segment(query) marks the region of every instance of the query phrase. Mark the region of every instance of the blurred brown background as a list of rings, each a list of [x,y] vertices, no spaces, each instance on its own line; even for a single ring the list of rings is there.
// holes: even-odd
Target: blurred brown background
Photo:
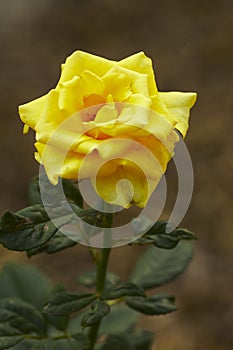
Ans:
[[[142,321],[145,327],[156,331],[157,335],[153,350],[231,350],[233,346],[233,305],[232,296],[233,280],[232,265],[233,261],[232,198],[233,193],[232,182],[233,162],[232,158],[233,60],[233,2],[229,0],[164,1],[102,0],[20,0],[8,1],[0,0],[0,78],[0,99],[1,137],[0,158],[1,164],[0,195],[0,210],[18,210],[27,204],[27,185],[30,178],[37,173],[38,166],[33,159],[33,134],[26,136],[21,135],[22,126],[17,115],[17,106],[45,93],[55,85],[60,73],[60,65],[72,51],[79,49],[117,60],[141,50],[153,59],[157,75],[158,86],[161,91],[176,90],[198,91],[198,103],[192,112],[191,127],[186,141],[192,157],[195,174],[195,189],[192,202],[183,224],[198,235],[199,240],[195,245],[194,260],[185,274],[177,281],[165,286],[163,290],[176,294],[180,309],[177,313],[156,319],[148,318]],[[31,259],[30,263],[39,266],[55,281],[62,281],[73,289],[72,280],[81,272],[90,269],[90,260],[85,247],[79,247],[53,256],[42,255]],[[111,261],[112,270],[121,274],[122,278],[126,277],[140,249],[125,247],[114,250]],[[0,264],[9,261],[28,261],[24,254],[11,253],[0,247]]]

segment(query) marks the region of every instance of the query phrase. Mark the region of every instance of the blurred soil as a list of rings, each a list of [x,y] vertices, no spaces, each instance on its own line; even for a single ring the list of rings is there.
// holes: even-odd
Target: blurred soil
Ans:
[[[33,158],[33,133],[27,136],[21,134],[22,126],[17,114],[17,106],[45,93],[55,85],[60,73],[60,65],[72,51],[79,49],[117,60],[142,50],[153,59],[160,91],[178,90],[198,91],[198,102],[192,113],[190,131],[186,140],[193,162],[195,177],[194,195],[183,224],[198,235],[199,239],[195,244],[194,260],[185,274],[162,289],[176,295],[180,310],[172,315],[156,318],[149,317],[142,320],[144,326],[157,332],[153,350],[231,350],[233,346],[233,303],[232,299],[233,281],[232,265],[233,261],[232,202],[233,188],[232,182],[233,164],[232,152],[233,140],[232,130],[233,106],[233,2],[229,0],[214,1],[200,0],[195,1],[173,0],[145,1],[83,0],[26,0],[8,1],[0,0],[0,100],[1,139],[0,155],[1,165],[0,194],[0,210],[18,210],[27,204],[27,185],[30,178],[37,173],[38,167]],[[22,261],[38,266],[55,281],[63,281],[69,288],[74,288],[73,279],[79,274],[92,268],[86,247],[76,247],[53,256],[42,255],[28,260],[24,254],[9,252],[0,247],[0,265],[8,261]],[[110,261],[111,269],[126,278],[137,256],[141,253],[141,248],[123,247],[114,250]],[[174,202],[176,186],[174,176],[175,172],[171,164],[168,173],[170,196],[165,214],[169,215],[169,210]]]

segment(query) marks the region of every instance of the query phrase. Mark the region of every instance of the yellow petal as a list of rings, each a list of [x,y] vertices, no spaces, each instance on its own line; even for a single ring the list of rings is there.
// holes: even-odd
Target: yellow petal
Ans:
[[[27,134],[29,130],[30,127],[28,126],[30,125],[24,124],[23,129],[23,134]]]
[[[137,139],[138,142],[143,145],[152,152],[155,157],[154,161],[153,159],[153,164],[157,164],[155,163],[158,162],[159,166],[153,170],[155,172],[160,171],[160,167],[164,173],[165,171],[168,163],[174,153],[175,143],[178,142],[179,138],[175,131],[172,131],[169,137],[168,137],[166,141],[165,140],[161,141],[155,137],[151,136],[141,137]]]
[[[117,66],[116,66],[110,70],[103,78],[104,80],[104,77],[108,77],[114,74],[113,77],[117,76],[121,77],[125,77],[125,81],[118,81],[114,78],[109,81],[109,90],[111,90],[111,84],[116,84],[118,89],[127,88],[131,93],[138,94],[142,94],[146,96],[149,96],[148,85],[148,76],[147,74],[143,74],[123,67]]]
[[[43,109],[45,104],[46,98],[47,95],[45,95],[41,97],[23,105],[19,106],[19,114],[22,121],[22,122],[26,124],[33,129],[35,129],[35,127],[39,120]]]
[[[59,96],[58,105],[59,109],[66,113],[67,116],[71,116],[79,110],[83,104],[83,82],[80,77],[74,76],[71,80],[63,83],[60,83],[56,90],[59,92]]]
[[[115,104],[105,104],[97,113],[94,121],[98,127],[99,124],[111,123],[115,123],[117,115],[118,115],[118,111],[115,106]]]
[[[115,102],[119,102],[123,101],[129,97],[132,93],[130,85],[131,85],[131,78],[123,73],[119,71],[117,73],[116,69],[112,69],[103,76],[103,80],[105,85],[105,94],[107,97],[110,93],[112,95],[113,99]]]
[[[70,179],[78,179],[78,173],[82,163],[83,155],[71,152],[66,153],[62,150],[56,147],[49,145],[45,145],[41,143],[37,142],[35,146],[38,152],[35,155],[36,160],[41,163],[44,167],[47,175],[50,181],[53,185],[57,185],[59,177]],[[90,176],[90,172],[85,174],[86,176]]]
[[[188,125],[190,110],[196,101],[197,95],[196,93],[184,92],[186,93],[180,92],[166,92],[162,93],[160,92],[159,94],[169,111],[174,118],[176,122],[175,123],[175,128],[180,131],[184,138],[186,134],[186,133],[188,129]]]
[[[53,129],[63,122],[66,117],[66,116],[63,111],[59,108],[59,92],[53,89],[46,95],[45,96],[43,108],[41,110],[40,114],[40,118],[38,118],[37,124],[35,127],[36,131],[38,132],[46,130],[48,131]]]
[[[149,94],[154,96],[157,92],[157,88],[156,86],[154,73],[151,59],[144,54],[144,52],[139,52],[124,59],[119,62],[118,65],[125,68],[144,74],[148,75],[148,82]]]
[[[80,51],[75,51],[72,55],[67,58],[65,64],[62,65],[62,70],[61,77],[59,82],[62,82],[70,80],[75,76],[80,76],[86,70],[90,71],[100,77],[102,76],[115,65],[115,62],[95,55]]]
[[[131,103],[136,105],[138,106],[147,107],[145,108],[150,108],[152,104],[151,98],[148,97],[142,94],[138,93],[136,94],[132,94],[126,101],[127,103]],[[139,108],[140,110],[140,107]]]
[[[124,165],[118,166],[114,173],[106,177],[97,176],[96,181],[92,180],[92,184],[95,190],[99,195],[102,198],[107,202],[111,204],[118,205],[127,208],[136,203],[140,207],[144,207],[149,198],[149,188],[147,179],[145,175],[141,169],[137,166],[128,161],[124,161]]]
[[[102,79],[92,72],[88,70],[85,70],[81,75],[82,80],[83,78],[83,92],[84,96],[92,95],[93,94],[98,95],[102,95],[104,92],[105,85]]]
[[[77,153],[86,154],[93,151],[98,146],[101,141],[100,140],[96,140],[88,136],[67,130],[61,127],[52,133],[50,130],[45,130],[37,133],[36,138],[37,142],[41,143],[45,145],[48,144],[61,150],[63,150],[63,153],[67,153],[71,151]]]

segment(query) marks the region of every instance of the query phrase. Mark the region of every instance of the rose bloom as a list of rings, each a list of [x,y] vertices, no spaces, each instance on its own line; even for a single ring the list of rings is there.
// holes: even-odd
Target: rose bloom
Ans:
[[[62,66],[61,76],[56,87],[43,96],[19,107],[20,118],[24,124],[24,133],[27,133],[29,128],[35,129],[36,137],[35,147],[37,151],[35,155],[36,160],[43,165],[50,181],[55,186],[60,178],[73,179],[90,179],[95,192],[107,202],[125,207],[135,204],[140,207],[144,207],[166,169],[168,163],[174,153],[175,143],[180,139],[176,130],[184,137],[187,131],[190,108],[194,105],[196,98],[196,93],[170,92],[158,92],[151,60],[142,51],[117,62],[80,51],[75,51]]]

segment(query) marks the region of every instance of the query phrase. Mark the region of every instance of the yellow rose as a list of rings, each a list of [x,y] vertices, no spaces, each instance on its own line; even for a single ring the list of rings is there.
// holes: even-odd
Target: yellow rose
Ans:
[[[49,179],[55,186],[60,178],[75,179],[90,178],[94,189],[105,201],[127,207],[134,203],[140,207],[144,207],[149,199],[174,152],[174,147],[179,138],[175,130],[179,131],[184,137],[188,128],[188,121],[190,109],[194,104],[196,99],[196,93],[168,92],[158,92],[151,60],[142,51],[117,62],[79,51],[75,51],[63,65],[60,79],[56,87],[43,96],[19,107],[20,117],[24,124],[24,133],[31,127],[36,133],[36,148],[35,159],[44,166]]]

